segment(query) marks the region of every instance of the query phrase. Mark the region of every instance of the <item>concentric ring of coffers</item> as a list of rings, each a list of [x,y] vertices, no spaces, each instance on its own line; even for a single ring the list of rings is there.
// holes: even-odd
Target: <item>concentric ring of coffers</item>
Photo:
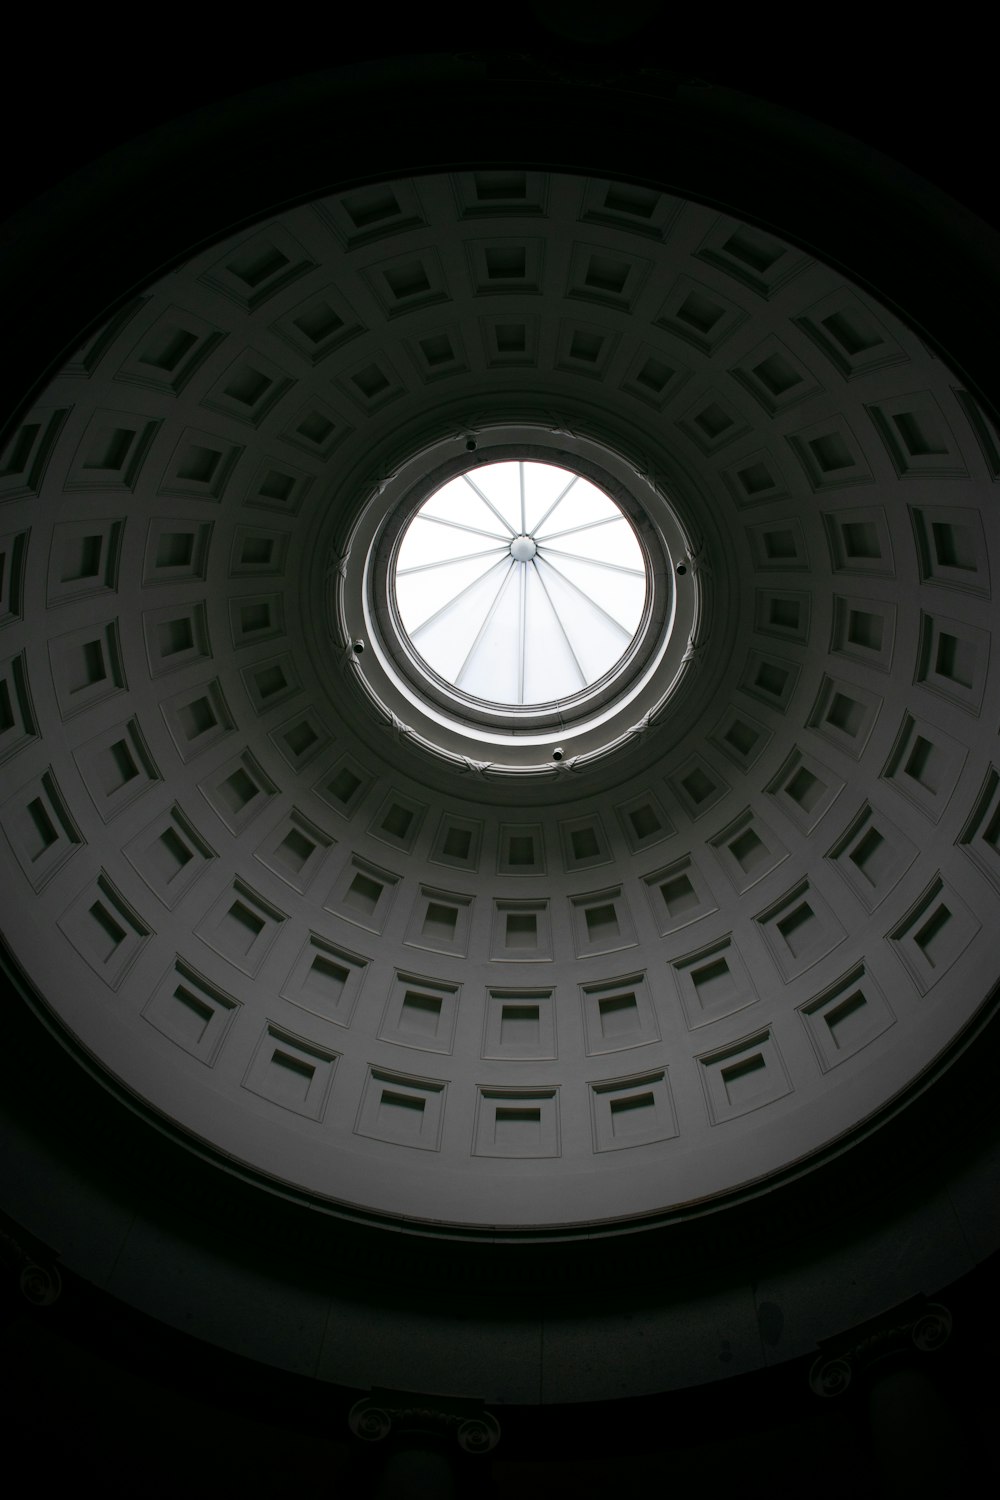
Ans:
[[[562,216],[456,212],[453,180],[396,183],[298,208],[205,249],[132,304],[50,385],[1,465],[12,587],[4,599],[0,880],[16,956],[64,1030],[137,1107],[238,1170],[334,1208],[484,1229],[615,1223],[745,1191],[855,1137],[942,1059],[995,985],[1000,813],[992,579],[999,550],[994,457],[970,394],[897,318],[836,272],[711,208],[553,176],[542,185]],[[432,490],[466,469],[477,462],[559,462],[602,487],[629,518],[650,566],[651,623],[607,703],[513,736],[509,715],[435,700],[391,615],[393,549]],[[565,223],[577,225],[569,281],[531,243],[556,243]],[[446,392],[440,359],[444,336],[477,370]],[[497,783],[462,761],[473,752],[528,774]],[[616,759],[618,741],[647,722],[646,760]],[[511,292],[511,238],[537,283]],[[497,365],[516,326],[531,365]],[[577,754],[573,774],[558,775],[546,759],[560,745]],[[370,234],[372,214],[396,212],[390,238]],[[530,343],[534,318],[553,334],[547,356]],[[622,202],[648,206],[641,237]],[[663,666],[654,653],[674,610]]]

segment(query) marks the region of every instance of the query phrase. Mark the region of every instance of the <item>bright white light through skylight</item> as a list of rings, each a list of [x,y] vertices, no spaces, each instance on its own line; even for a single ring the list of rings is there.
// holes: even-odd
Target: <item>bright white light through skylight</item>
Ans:
[[[434,671],[460,691],[498,705],[536,705],[574,696],[602,678],[624,656],[643,618],[647,584],[643,555],[633,528],[617,505],[590,481],[552,463],[509,461],[480,465],[446,483],[426,501],[409,524],[398,551],[394,584],[399,616],[415,650]]]

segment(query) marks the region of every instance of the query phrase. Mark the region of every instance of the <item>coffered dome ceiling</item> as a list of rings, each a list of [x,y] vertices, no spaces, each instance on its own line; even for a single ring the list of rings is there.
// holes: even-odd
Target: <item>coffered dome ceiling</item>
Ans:
[[[813,255],[716,209],[619,178],[503,168],[380,180],[288,209],[207,246],[123,304],[36,398],[3,457],[2,884],[7,940],[18,964],[64,1032],[136,1106],[234,1170],[338,1212],[489,1231],[621,1224],[694,1208],[812,1162],[894,1109],[974,1019],[998,976],[993,926],[1000,867],[993,584],[1000,562],[995,501],[998,442],[964,383],[889,308]],[[521,454],[600,478],[632,519],[659,591],[641,674],[615,681],[582,721],[556,707],[542,724],[442,708],[398,667],[383,613],[388,544],[439,477]]]

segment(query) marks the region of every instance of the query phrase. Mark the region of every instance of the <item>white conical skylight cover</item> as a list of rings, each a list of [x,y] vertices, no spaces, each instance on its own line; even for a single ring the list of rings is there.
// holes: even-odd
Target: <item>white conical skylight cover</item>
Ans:
[[[394,582],[400,619],[417,653],[436,673],[464,693],[496,704],[530,706],[574,696],[604,676],[625,654],[643,618],[647,587],[643,555],[633,528],[617,505],[589,480],[553,464],[517,460],[481,465],[447,482],[426,501],[408,526],[399,549]]]

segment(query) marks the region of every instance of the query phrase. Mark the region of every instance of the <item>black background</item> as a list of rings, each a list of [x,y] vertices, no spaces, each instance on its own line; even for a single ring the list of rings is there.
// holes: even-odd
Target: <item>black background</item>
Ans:
[[[875,21],[869,12],[743,12],[743,33],[726,13],[709,14],[701,27],[666,5],[517,4],[456,19],[455,12],[373,13],[370,19],[275,7],[209,12],[153,11],[26,14],[6,22],[0,212],[15,216],[41,193],[66,194],[65,179],[107,153],[196,109],[225,113],[227,99],[320,68],[358,67],[388,55],[476,53],[527,55],[541,74],[593,82],[664,79],[741,92],[834,127],[928,180],[1000,228],[995,161],[995,64],[981,36],[950,31],[948,16]],[[8,1273],[4,1282],[3,1365],[15,1378],[15,1393],[4,1408],[11,1448],[29,1459],[37,1486],[91,1481],[107,1494],[230,1491],[248,1494],[300,1488],[310,1493],[364,1494],[371,1480],[368,1457],[349,1440],[345,1413],[358,1394],[257,1368],[152,1322],[68,1277],[63,1298],[50,1310],[27,1309]],[[807,1390],[808,1361],[703,1390],[588,1410],[500,1413],[505,1435],[491,1482],[497,1494],[596,1496],[621,1483],[640,1493],[699,1485],[750,1495],[867,1493],[871,1461],[861,1403],[819,1403]],[[951,1348],[940,1356],[950,1403],[961,1412],[970,1445],[985,1444],[997,1383],[979,1368],[998,1326],[995,1269],[987,1265],[948,1293],[958,1326]],[[64,1059],[67,1090],[89,1086]],[[30,1051],[37,1022],[25,1014],[21,1042]],[[137,1134],[129,1153],[165,1149]],[[471,1493],[488,1487],[483,1469],[466,1479]],[[107,1100],[104,1128],[112,1141],[116,1106]],[[927,264],[926,275],[947,278],[948,266]]]

